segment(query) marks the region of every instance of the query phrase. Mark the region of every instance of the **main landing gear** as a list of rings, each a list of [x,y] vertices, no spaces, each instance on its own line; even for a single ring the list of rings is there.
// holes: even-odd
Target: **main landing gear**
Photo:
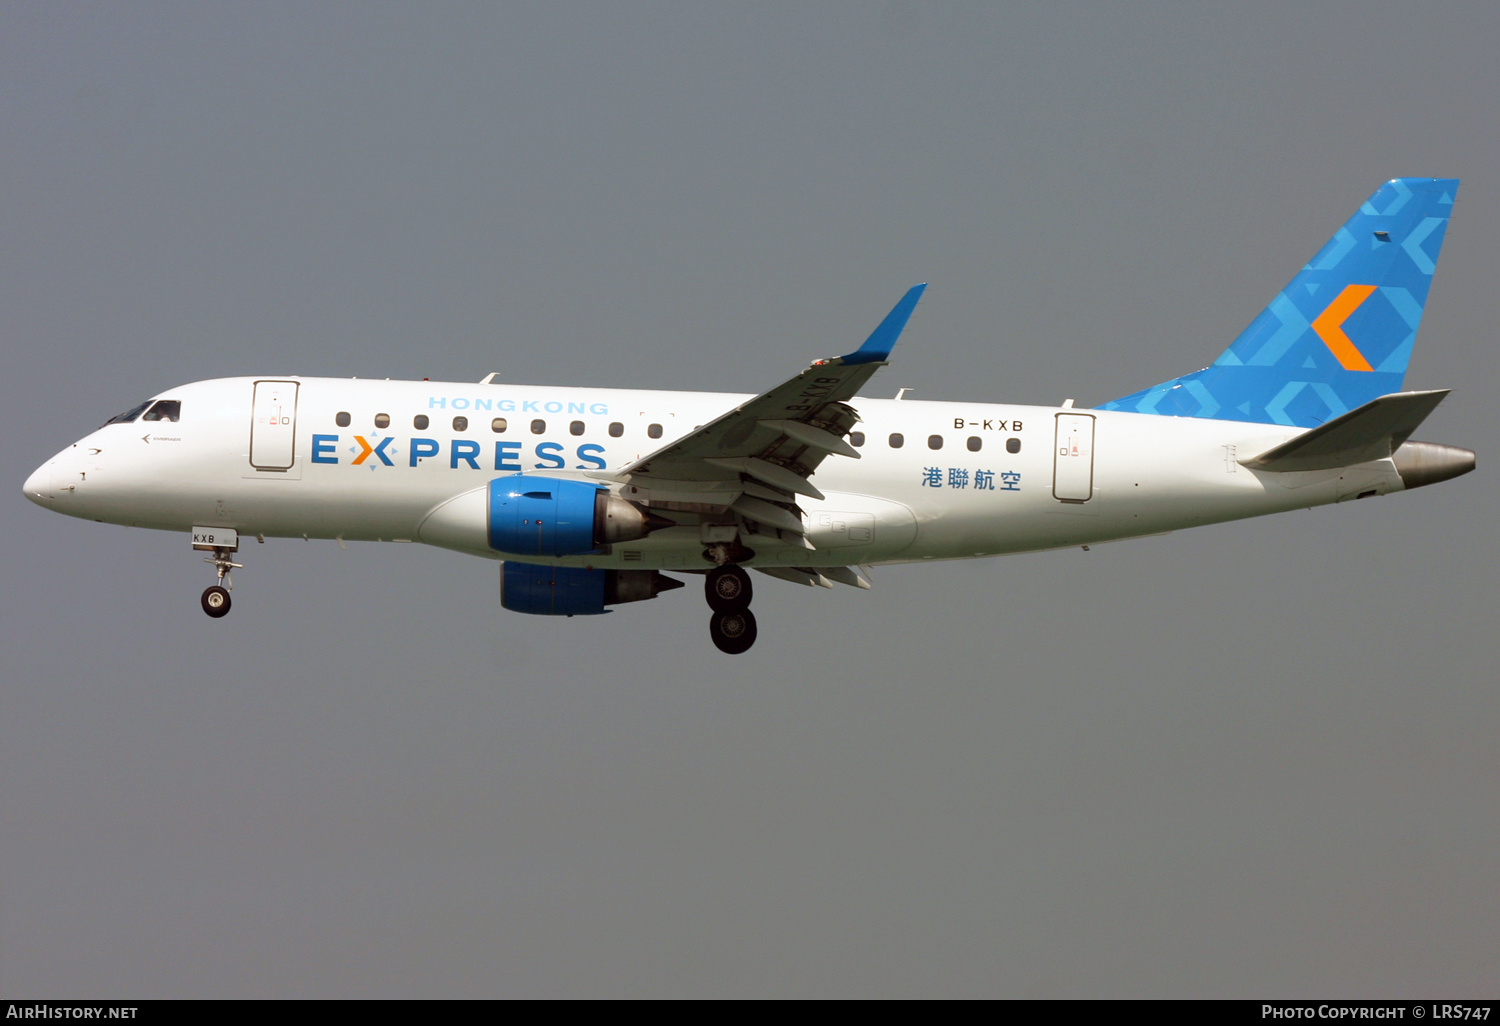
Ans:
[[[711,639],[717,648],[727,654],[739,654],[748,650],[757,638],[757,627],[755,618],[748,607],[754,593],[748,573],[738,565],[729,564],[716,567],[708,573],[705,588],[707,602],[713,612],[710,622]]]
[[[233,561],[231,557],[233,550],[220,547],[213,547],[211,556],[205,557],[204,561],[215,566],[220,584],[211,586],[204,591],[201,598],[201,604],[204,611],[209,617],[218,618],[225,616],[232,606],[229,590],[233,585],[228,571],[234,568],[242,568],[244,565]]]

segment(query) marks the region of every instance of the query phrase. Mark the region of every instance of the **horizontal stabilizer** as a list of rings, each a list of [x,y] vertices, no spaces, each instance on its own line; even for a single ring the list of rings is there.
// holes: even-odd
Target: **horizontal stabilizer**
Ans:
[[[1278,472],[1325,470],[1389,458],[1448,394],[1449,390],[1395,393],[1380,397],[1302,434],[1257,456],[1238,461],[1248,468]]]

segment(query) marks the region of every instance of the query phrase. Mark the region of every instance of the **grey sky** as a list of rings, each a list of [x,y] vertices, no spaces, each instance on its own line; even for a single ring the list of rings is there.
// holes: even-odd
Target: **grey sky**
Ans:
[[[1493,993],[1500,956],[1500,688],[1496,688],[1494,248],[1500,230],[1494,6],[1480,4],[216,5],[0,5],[0,385],[11,431],[0,455],[5,587],[0,590],[0,993],[14,997],[832,995],[1439,997]],[[761,643],[743,658],[719,657],[692,589],[593,619],[528,618],[499,608],[494,564],[419,547],[273,541],[245,550],[230,618],[208,621],[196,598],[213,577],[181,537],[64,519],[25,502],[19,486],[36,464],[115,413],[173,384],[230,373],[294,373],[757,391],[859,341],[913,281],[933,285],[872,395],[1092,405],[1207,364],[1382,180],[1397,175],[1464,179],[1407,385],[1456,390],[1418,435],[1479,450],[1477,474],[1407,495],[1077,551],[876,571],[874,592],[812,590],[757,577]]]

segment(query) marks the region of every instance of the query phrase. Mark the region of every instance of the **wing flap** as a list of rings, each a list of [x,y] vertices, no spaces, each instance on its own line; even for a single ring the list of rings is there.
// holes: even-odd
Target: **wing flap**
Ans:
[[[709,465],[739,471],[776,488],[821,500],[826,497],[804,475],[789,467],[757,457],[704,457],[703,462]]]
[[[758,571],[773,577],[802,585],[832,588],[835,582],[869,591],[872,587],[870,582],[856,573],[852,568],[844,566],[829,567],[755,567]]]
[[[869,590],[873,587],[870,582],[850,568],[845,566],[822,568],[821,572],[831,580],[863,590]]]
[[[810,569],[787,567],[754,567],[757,571],[775,578],[810,587],[817,586],[819,575]]]
[[[800,517],[782,506],[753,496],[743,495],[729,507],[744,517],[774,529],[800,535],[805,534],[805,527]]]
[[[843,438],[810,424],[794,420],[759,421],[762,427],[771,428],[792,439],[825,452],[857,459],[861,458],[860,453]]]

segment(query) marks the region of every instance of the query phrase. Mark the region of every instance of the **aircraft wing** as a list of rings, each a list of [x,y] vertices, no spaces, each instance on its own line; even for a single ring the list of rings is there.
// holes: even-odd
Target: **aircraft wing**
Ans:
[[[912,286],[860,348],[844,356],[816,362],[796,376],[621,470],[618,477],[628,483],[626,495],[658,505],[705,509],[728,506],[745,519],[800,536],[803,530],[795,496],[824,497],[811,480],[821,462],[831,454],[854,458],[860,455],[844,438],[859,416],[847,403],[885,362],[926,286]]]

